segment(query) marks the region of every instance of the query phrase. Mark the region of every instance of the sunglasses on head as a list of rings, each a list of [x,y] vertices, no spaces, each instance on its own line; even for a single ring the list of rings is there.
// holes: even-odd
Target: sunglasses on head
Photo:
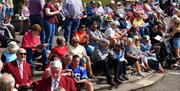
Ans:
[[[26,55],[26,53],[18,53],[21,55]]]

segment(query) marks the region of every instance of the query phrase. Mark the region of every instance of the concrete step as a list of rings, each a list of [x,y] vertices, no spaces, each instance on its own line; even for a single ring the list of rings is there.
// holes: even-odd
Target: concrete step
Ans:
[[[107,85],[106,78],[105,76],[97,76],[96,79],[91,79],[89,80],[93,83],[94,87],[94,90],[97,91],[103,91],[108,90],[106,91],[111,90],[116,90],[122,87],[122,85],[129,84],[130,83],[134,83],[139,81],[143,79],[145,79],[152,76],[154,73],[154,71],[152,71],[148,73],[147,72],[143,72],[144,76],[143,78],[142,76],[140,77],[141,76],[131,75],[132,74],[128,73],[129,80],[123,81],[123,83],[119,85],[113,87],[108,84]],[[127,85],[126,87],[128,88]],[[125,90],[120,90],[123,91]]]

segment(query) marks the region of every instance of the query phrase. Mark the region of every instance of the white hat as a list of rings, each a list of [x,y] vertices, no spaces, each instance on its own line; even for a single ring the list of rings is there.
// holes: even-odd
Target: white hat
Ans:
[[[14,41],[11,41],[8,45],[7,49],[11,51],[17,51],[19,48],[18,44]]]
[[[50,63],[50,68],[53,67],[60,67],[62,70],[62,62],[61,64],[60,60],[57,59],[51,62]]]

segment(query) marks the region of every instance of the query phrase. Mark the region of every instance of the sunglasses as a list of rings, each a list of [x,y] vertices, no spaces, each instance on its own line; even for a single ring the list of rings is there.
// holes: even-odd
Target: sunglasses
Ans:
[[[72,43],[79,43],[79,41],[75,41]]]
[[[26,55],[26,53],[18,53],[21,55]]]

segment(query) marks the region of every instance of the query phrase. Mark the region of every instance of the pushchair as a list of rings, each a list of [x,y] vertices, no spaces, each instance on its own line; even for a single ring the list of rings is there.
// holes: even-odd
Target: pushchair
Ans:
[[[173,54],[172,49],[171,42],[170,44],[170,39],[162,38],[160,41],[161,48],[160,49],[159,55],[156,56],[159,56],[158,59],[161,64],[164,68],[170,69],[172,66],[172,65],[176,63],[176,59]]]

